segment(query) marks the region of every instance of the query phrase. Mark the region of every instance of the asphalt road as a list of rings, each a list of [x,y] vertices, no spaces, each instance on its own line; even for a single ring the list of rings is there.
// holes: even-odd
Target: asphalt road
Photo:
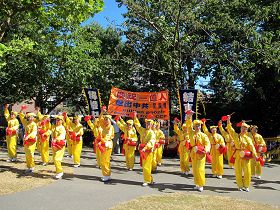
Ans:
[[[74,175],[66,174],[64,178],[46,186],[12,194],[0,196],[0,210],[10,209],[31,210],[48,210],[53,209],[57,210],[64,209],[68,210],[107,209],[121,202],[124,202],[142,195],[157,194],[162,194],[176,192],[196,193],[200,194],[226,196],[256,201],[280,206],[280,164],[268,163],[264,166],[262,180],[252,179],[250,192],[239,192],[235,183],[234,169],[229,169],[226,163],[224,173],[223,179],[212,178],[210,165],[206,165],[206,185],[202,193],[193,190],[193,175],[185,176],[180,175],[179,159],[164,159],[163,164],[153,176],[156,183],[153,186],[143,187],[141,185],[143,181],[142,171],[139,165],[139,157],[136,158],[135,171],[128,171],[125,167],[124,157],[120,155],[113,155],[111,163],[112,169],[112,180],[106,184],[100,181],[102,175],[101,170],[95,167],[96,163],[94,155],[90,149],[85,149],[82,154],[81,164],[81,168],[74,168]],[[5,152],[0,150],[0,157],[2,158],[6,156]]]

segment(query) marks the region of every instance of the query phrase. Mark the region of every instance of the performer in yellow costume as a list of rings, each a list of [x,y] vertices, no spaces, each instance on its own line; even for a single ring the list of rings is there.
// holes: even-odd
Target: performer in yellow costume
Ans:
[[[37,124],[38,129],[38,133],[37,137],[38,139],[37,144],[39,141],[40,145],[40,150],[42,161],[42,165],[46,166],[48,164],[49,160],[49,144],[50,136],[52,132],[52,126],[50,122],[50,116],[48,115],[43,115],[41,116],[37,114],[40,120],[39,121]]]
[[[251,168],[250,159],[253,158],[257,158],[257,155],[254,146],[250,137],[248,137],[248,128],[251,127],[244,122],[241,125],[241,130],[240,134],[236,133],[231,124],[230,120],[231,116],[229,114],[228,116],[227,125],[227,129],[230,135],[233,137],[235,145],[235,150],[233,154],[234,158],[235,158],[234,169],[235,169],[236,181],[238,188],[239,191],[246,190],[244,191],[249,192],[249,188],[251,180]]]
[[[181,122],[176,120],[175,119],[174,126],[174,131],[178,136],[179,146],[178,150],[180,159],[180,166],[182,174],[184,174],[188,175],[190,170],[189,164],[190,146],[190,140],[187,125],[184,123],[180,129],[178,125]]]
[[[80,166],[80,160],[82,149],[83,142],[82,139],[83,131],[83,127],[81,123],[80,122],[80,117],[76,116],[72,119],[74,120],[72,122],[66,115],[66,125],[68,126],[68,130],[69,134],[72,144],[72,156],[73,154],[74,167],[76,167],[76,168]]]
[[[102,173],[103,177],[100,179],[104,182],[108,182],[111,178],[111,168],[110,161],[113,145],[114,132],[114,128],[112,124],[111,123],[111,115],[105,112],[101,112],[100,118],[100,124],[98,128],[99,135],[100,141],[98,144],[98,147],[101,153],[100,154],[100,160]]]
[[[26,118],[28,119],[25,119],[25,114],[24,114],[21,109],[20,114],[20,119],[24,127],[25,131],[25,133],[23,141],[25,154],[27,167],[28,169],[25,171],[28,173],[32,173],[34,170],[35,165],[34,158],[34,154],[36,146],[37,134],[37,125],[35,122],[35,116],[37,116],[33,113],[30,113],[26,114]]]
[[[263,138],[259,133],[258,135],[258,128],[256,125],[252,125],[250,128],[249,136],[253,141],[256,151],[258,157],[261,157],[262,154],[266,152],[267,149],[266,144]],[[251,159],[251,170],[252,176],[256,176],[257,179],[261,179],[262,169],[262,167],[261,162],[255,159]]]
[[[62,114],[63,116],[63,120],[64,118],[63,124],[66,130],[66,141],[67,153],[68,153],[67,157],[72,158],[72,149],[73,141],[72,141],[70,136],[69,129],[71,129],[71,125],[73,118],[74,117],[68,117],[69,120],[67,122],[67,112],[63,112]]]
[[[192,124],[192,118],[193,112],[189,113],[191,114],[187,114],[187,118],[186,122],[190,139],[190,145],[192,149],[191,150],[190,154],[192,161],[192,167],[194,179],[195,186],[194,189],[196,189],[201,192],[203,191],[203,187],[205,184],[205,169],[206,153],[210,153],[210,143],[209,139],[206,134],[202,133],[201,130],[201,126],[202,122],[199,120],[194,120]]]
[[[156,161],[158,166],[160,166],[162,163],[162,159],[163,147],[165,143],[165,136],[163,132],[160,128],[160,122],[156,122],[155,125],[155,129],[154,131],[156,135],[156,143],[158,144],[157,146]]]
[[[135,161],[135,152],[138,140],[136,130],[133,126],[134,123],[133,120],[127,120],[126,122],[120,117],[116,117],[115,119],[119,128],[124,134],[124,139],[123,148],[125,152],[126,164],[127,169],[131,171],[133,170]]]
[[[11,113],[9,113],[8,106],[10,105],[6,104],[4,106],[4,115],[8,123],[8,127],[6,129],[6,140],[8,153],[8,157],[7,162],[13,162],[17,161],[17,150],[16,152],[17,146],[17,134],[19,127],[19,122],[16,117],[18,113],[14,111],[11,111]]]
[[[203,128],[203,132],[207,135],[210,141],[211,146],[210,153],[211,157],[212,155],[212,177],[216,177],[219,179],[221,179],[224,172],[223,169],[223,153],[220,152],[220,147],[225,148],[225,143],[223,137],[219,134],[217,132],[217,126],[210,126],[211,134],[208,130],[204,121],[202,128]]]
[[[100,168],[101,168],[101,161],[100,156],[101,158],[101,152],[98,147],[99,146],[97,146],[101,139],[99,138],[101,137],[98,127],[99,129],[100,124],[100,120],[98,119],[99,118],[95,119],[94,123],[92,123],[91,118],[91,116],[85,116],[85,120],[91,129],[93,133],[95,140],[94,138],[93,146],[94,152],[96,155],[97,166]]]
[[[62,178],[63,174],[63,169],[61,164],[62,162],[65,150],[66,140],[66,130],[64,126],[63,125],[64,117],[62,116],[56,116],[56,124],[52,126],[52,140],[51,145],[52,143],[53,159],[56,170],[56,173],[55,178],[58,179]]]
[[[146,127],[146,128],[141,127],[141,125],[136,115],[136,113],[134,117],[134,122],[136,129],[140,135],[141,138],[141,142],[139,150],[142,161],[143,174],[144,178],[144,182],[142,186],[148,186],[148,184],[153,184],[153,178],[151,174],[152,170],[153,151],[156,140],[156,136],[152,128],[154,121],[151,119],[145,119]]]
[[[157,164],[158,166],[157,159],[157,154],[159,146],[159,144],[157,139],[157,135],[156,126],[157,122],[155,119],[153,122],[152,129],[155,134],[155,138],[156,137],[154,146],[153,151],[152,166],[152,172],[156,172],[157,170]]]
[[[234,150],[235,150],[234,144],[234,140],[233,139],[229,134],[228,132],[224,130],[222,123],[222,121],[219,121],[218,126],[219,130],[221,134],[224,138],[226,143],[227,148],[227,152],[226,154],[228,162],[229,167],[232,168],[233,168],[234,164],[230,162],[230,160]]]

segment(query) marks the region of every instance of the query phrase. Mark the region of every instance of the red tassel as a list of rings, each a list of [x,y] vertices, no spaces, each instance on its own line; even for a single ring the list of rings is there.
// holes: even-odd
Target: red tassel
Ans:
[[[237,127],[241,127],[243,122],[242,121],[236,124]]]
[[[84,119],[85,121],[89,121],[91,118],[92,117],[88,115],[84,117]]]
[[[202,118],[201,121],[204,123],[206,123],[207,119],[206,121],[206,118]]]
[[[195,112],[191,110],[187,110],[186,113],[188,115],[192,113],[193,113]]]
[[[260,155],[257,159],[257,161],[259,161],[261,166],[264,166],[265,161],[263,157],[261,156]]]
[[[151,113],[149,113],[146,118],[147,119],[154,119],[154,115]]]
[[[207,163],[212,163],[212,156],[208,153],[206,153],[206,159]]]
[[[221,120],[223,121],[227,121],[228,120],[228,116],[222,116]]]
[[[220,146],[219,149],[218,149],[220,154],[226,154],[228,149],[226,145],[224,146]]]
[[[106,111],[107,109],[107,107],[106,106],[102,106],[102,111]]]
[[[120,116],[118,115],[113,119],[117,122],[120,120]]]
[[[187,150],[191,149],[190,148],[190,142],[188,141],[186,141],[185,145]]]
[[[21,108],[21,110],[23,110],[27,109],[27,105],[22,105]]]

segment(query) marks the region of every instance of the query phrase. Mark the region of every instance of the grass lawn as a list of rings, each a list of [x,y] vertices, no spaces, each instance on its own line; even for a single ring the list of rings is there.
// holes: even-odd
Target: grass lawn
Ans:
[[[245,200],[237,199],[229,197],[216,196],[206,195],[201,195],[186,193],[171,193],[173,194],[157,195],[152,195],[140,197],[124,203],[122,203],[114,207],[110,208],[110,210],[121,210],[125,209],[127,210],[131,209],[136,210],[150,210],[154,209],[167,210],[187,210],[196,209],[219,210],[225,209],[228,210],[250,210],[248,209],[255,210],[265,210],[280,209],[279,207],[269,205]]]

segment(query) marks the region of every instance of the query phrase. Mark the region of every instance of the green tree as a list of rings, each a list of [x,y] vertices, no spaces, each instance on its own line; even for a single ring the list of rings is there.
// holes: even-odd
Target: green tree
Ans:
[[[1,18],[0,27],[0,62],[1,92],[0,103],[6,102],[10,103],[36,97],[36,101],[43,101],[40,99],[46,99],[44,93],[50,93],[48,88],[51,88],[53,92],[61,93],[61,84],[67,83],[65,79],[73,78],[68,75],[74,72],[65,72],[65,60],[73,43],[72,34],[79,28],[81,23],[102,9],[103,4],[103,0],[86,1],[82,0],[34,1],[25,0],[17,1],[7,1],[1,1],[0,6],[0,14]],[[71,87],[65,97],[70,96],[72,91]],[[93,47],[97,52],[98,42]]]

